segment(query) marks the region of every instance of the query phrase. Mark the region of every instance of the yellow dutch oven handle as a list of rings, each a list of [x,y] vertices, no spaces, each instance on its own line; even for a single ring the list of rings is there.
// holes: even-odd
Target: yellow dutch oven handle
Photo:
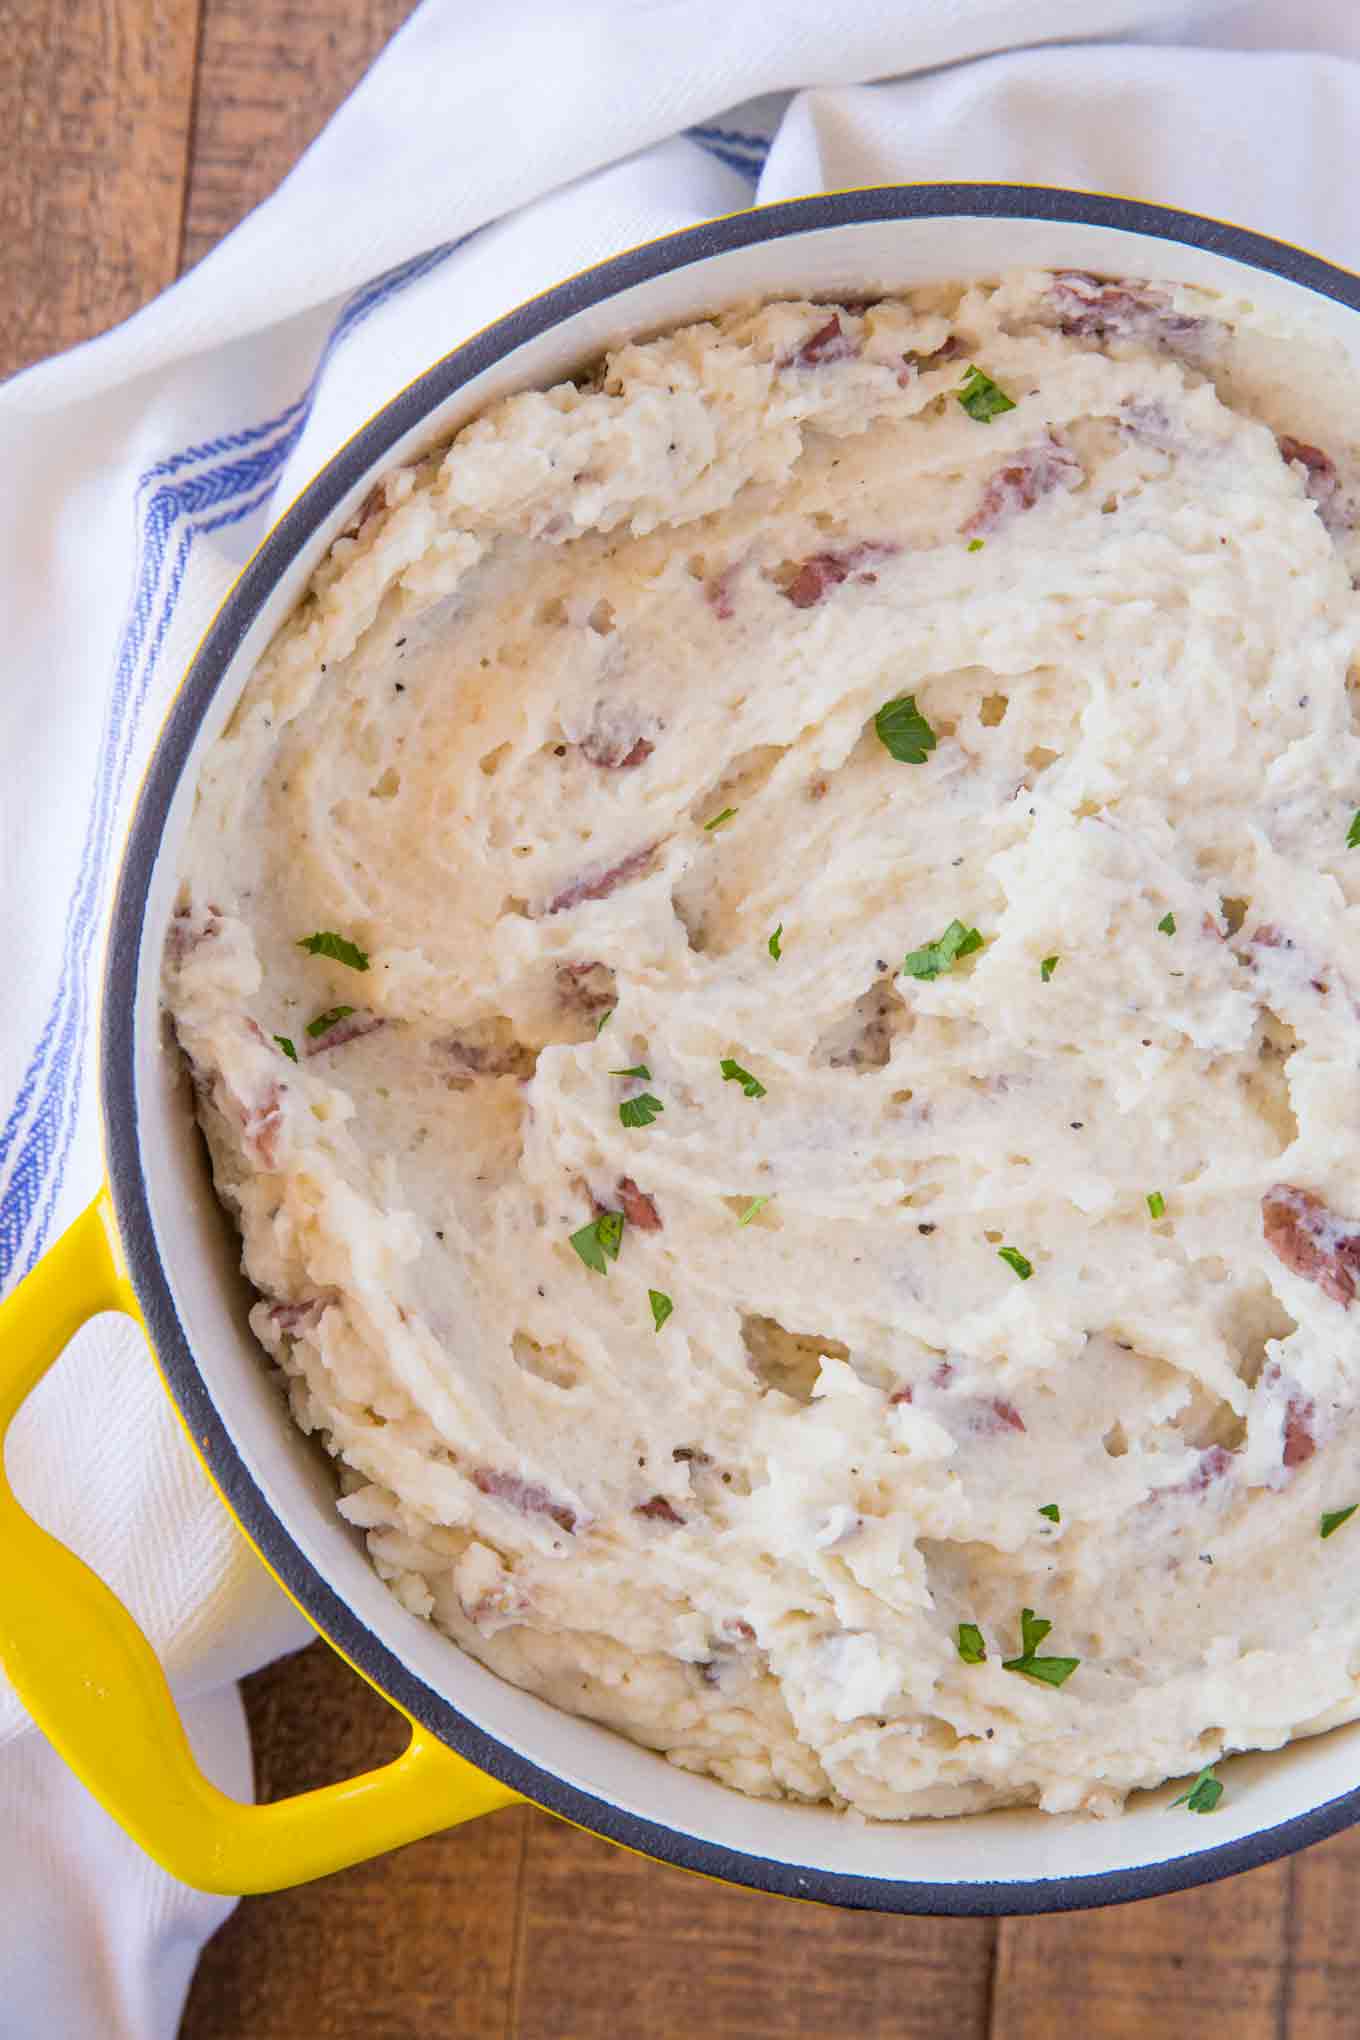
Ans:
[[[326,1874],[511,1803],[519,1795],[474,1768],[413,1722],[410,1742],[399,1758],[365,1775],[264,1806],[237,1802],[209,1782],[194,1758],[163,1671],[129,1611],[91,1570],[20,1508],[3,1468],[3,1442],[14,1415],[77,1330],[98,1312],[120,1310],[141,1323],[106,1192],[102,1192],[0,1308],[0,1664],[38,1725],[102,1805],[145,1850],[180,1880],[204,1890],[236,1895],[277,1890]]]

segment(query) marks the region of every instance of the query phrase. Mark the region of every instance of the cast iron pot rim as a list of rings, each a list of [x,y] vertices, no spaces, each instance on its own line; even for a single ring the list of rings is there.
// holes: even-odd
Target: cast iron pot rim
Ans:
[[[724,252],[803,232],[871,222],[951,216],[1014,218],[1115,228],[1197,248],[1278,276],[1360,313],[1360,279],[1302,249],[1237,226],[1171,208],[1114,196],[1016,184],[940,183],[874,187],[786,201],[682,229],[594,265],[508,313],[442,358],[398,394],[344,445],[278,521],[243,570],[198,649],[170,710],[137,801],[114,898],[102,993],[101,1090],[109,1181],[129,1269],[166,1384],[215,1479],[250,1540],[320,1632],[394,1702],[466,1759],[545,1809],[654,1859],[748,1888],[852,1908],[925,1915],[1002,1916],[1082,1909],[1173,1893],[1266,1864],[1360,1821],[1360,1787],[1224,1846],[1124,1869],[1050,1879],[942,1883],[857,1875],[740,1852],[636,1815],[574,1786],[479,1728],[414,1674],[356,1614],[303,1555],[248,1473],[196,1367],[158,1253],[138,1139],[134,997],[146,901],[167,814],[202,720],[250,625],[297,553],[354,486],[420,421],[487,367],[557,323],[634,285]]]

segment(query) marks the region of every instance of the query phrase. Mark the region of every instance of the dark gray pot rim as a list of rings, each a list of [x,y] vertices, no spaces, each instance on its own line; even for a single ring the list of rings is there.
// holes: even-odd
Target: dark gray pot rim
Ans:
[[[242,572],[194,658],[162,731],[133,818],[114,899],[102,994],[102,1102],[110,1185],[133,1282],[168,1388],[231,1508],[260,1554],[316,1625],[378,1688],[454,1750],[528,1799],[598,1834],[661,1861],[750,1888],[847,1907],[924,1915],[997,1916],[1080,1909],[1163,1895],[1257,1868],[1360,1821],[1360,1787],[1250,1836],[1194,1854],[1099,1874],[1005,1882],[928,1882],[854,1875],[732,1850],[638,1816],[572,1786],[480,1729],[412,1673],[308,1562],[250,1477],[204,1385],[177,1314],[156,1245],[138,1140],[133,1000],[147,894],[165,821],[201,721],[249,626],[295,556],[364,474],[377,468],[405,434],[486,367],[564,319],[629,287],[719,253],[800,233],[861,223],[946,216],[1034,219],[1128,230],[1227,257],[1360,311],[1360,279],[1310,253],[1237,226],[1161,206],[1104,195],[1008,184],[925,184],[880,187],[787,201],[675,232],[592,267],[506,315],[429,368],[355,435],[288,509]]]

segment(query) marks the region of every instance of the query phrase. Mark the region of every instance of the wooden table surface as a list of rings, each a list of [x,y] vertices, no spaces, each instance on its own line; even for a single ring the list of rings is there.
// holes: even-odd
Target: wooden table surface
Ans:
[[[733,1891],[636,1859],[537,1812],[514,1809],[297,1892],[245,1902],[205,1952],[180,2037],[184,2040],[746,2040],[783,2035],[830,2040],[1342,2040],[1360,2027],[1360,1830],[1223,1885],[1118,1910],[1030,1921],[928,1921],[834,1912]],[[0,374],[105,329],[166,286],[274,187],[408,11],[408,0],[0,0],[0,245],[4,257]],[[320,1644],[246,1683],[261,1796],[277,1796],[359,1770],[396,1751],[400,1736],[392,1714]]]

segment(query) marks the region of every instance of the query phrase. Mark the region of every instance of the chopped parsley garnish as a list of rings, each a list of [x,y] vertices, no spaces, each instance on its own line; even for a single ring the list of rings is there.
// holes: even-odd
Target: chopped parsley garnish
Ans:
[[[901,973],[922,980],[932,980],[950,970],[958,960],[983,947],[983,939],[977,928],[969,928],[955,918],[937,940],[906,954]]]
[[[1186,1790],[1170,1802],[1171,1809],[1184,1804],[1189,1811],[1198,1814],[1211,1814],[1218,1805],[1223,1793],[1223,1785],[1214,1775],[1214,1765],[1204,1767]]]
[[[1149,1214],[1154,1221],[1159,1220],[1165,1215],[1166,1206],[1165,1199],[1162,1193],[1158,1191],[1147,1194],[1146,1201]]]
[[[782,936],[783,930],[781,922],[769,937],[767,947],[770,957],[777,962],[782,958]]]
[[[624,1214],[619,1211],[605,1211],[570,1236],[570,1244],[587,1268],[602,1275],[607,1274],[607,1261],[617,1259],[625,1224]]]
[[[766,1095],[766,1087],[751,1073],[729,1056],[720,1059],[720,1068],[724,1081],[734,1081],[739,1083],[745,1096],[752,1099],[757,1099]]]
[[[1041,961],[1040,969],[1042,981],[1046,983],[1050,981],[1061,960],[1059,955],[1051,955]]]
[[[1038,1513],[1054,1523],[1060,1522],[1060,1507],[1055,1502],[1039,1506]]]
[[[937,744],[936,732],[917,708],[914,695],[905,695],[885,702],[875,714],[874,724],[879,740],[896,761],[916,764],[923,763]]]
[[[1348,829],[1346,840],[1348,849],[1360,847],[1360,809],[1357,809]]]
[[[318,931],[307,937],[300,939],[297,945],[312,955],[330,958],[358,971],[367,971],[370,967],[370,960],[367,954],[349,939],[333,931]]]
[[[655,1328],[658,1333],[673,1311],[674,1307],[672,1299],[663,1292],[649,1288],[648,1296]]]
[[[1157,924],[1157,930],[1169,936],[1173,936],[1176,932],[1176,924],[1174,913],[1168,911]]]
[[[986,1661],[986,1647],[980,1628],[972,1623],[962,1622],[957,1625],[957,1652],[964,1663],[972,1665]]]
[[[322,1012],[307,1024],[305,1031],[309,1038],[315,1039],[327,1033],[342,1020],[351,1016],[355,1010],[352,1006],[339,1005]]]
[[[284,1055],[295,1063],[299,1060],[294,1042],[288,1037],[274,1034],[273,1039]]]
[[[1022,1281],[1029,1280],[1033,1272],[1032,1264],[1017,1248],[1007,1246],[998,1249],[998,1257],[1007,1263]]]
[[[715,831],[734,818],[738,811],[736,808],[729,806],[703,824],[703,828],[707,832]]]
[[[608,1073],[621,1078],[639,1078],[650,1081],[651,1075],[650,1069],[644,1064],[640,1064],[626,1068],[614,1069]]]
[[[974,538],[969,541],[967,548],[969,553],[974,553],[984,548],[985,541],[981,538]]]
[[[771,1200],[768,1194],[754,1198],[743,1213],[739,1216],[738,1225],[742,1227],[748,1225],[767,1204]]]
[[[1016,407],[1013,401],[996,382],[975,365],[969,365],[963,383],[954,393],[962,408],[977,422],[989,422],[995,417]]]
[[[1046,1619],[1037,1617],[1032,1609],[1024,1608],[1021,1615],[1022,1654],[1004,1662],[1002,1668],[1059,1688],[1079,1666],[1078,1658],[1037,1655],[1038,1647],[1050,1631],[1053,1624]]]
[[[612,1018],[617,1008],[609,1007],[601,1014],[596,1026],[596,1036],[598,1037]]]
[[[1320,1520],[1320,1535],[1323,1540],[1328,1538],[1355,1514],[1360,1504],[1353,1504],[1340,1509],[1324,1512]]]
[[[618,1111],[621,1124],[626,1128],[637,1128],[649,1126],[664,1109],[663,1103],[651,1093],[645,1092],[619,1104]]]

